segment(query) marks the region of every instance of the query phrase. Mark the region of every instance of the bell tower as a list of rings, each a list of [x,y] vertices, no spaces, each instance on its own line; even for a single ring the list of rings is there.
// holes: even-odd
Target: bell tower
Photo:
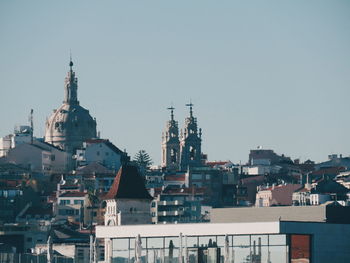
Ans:
[[[193,117],[193,106],[194,106],[191,102],[185,105],[190,108],[190,116],[185,119],[185,124],[184,128],[181,132],[180,147],[180,166],[181,170],[185,170],[189,167],[197,166],[201,166],[201,139],[202,133],[201,129],[198,130],[197,122],[197,118]]]
[[[169,170],[177,170],[179,169],[180,159],[180,148],[179,135],[178,122],[174,120],[174,109],[176,109],[172,106],[168,108],[167,108],[171,113],[170,119],[171,120],[167,121],[165,129],[162,135],[162,167],[163,167]]]

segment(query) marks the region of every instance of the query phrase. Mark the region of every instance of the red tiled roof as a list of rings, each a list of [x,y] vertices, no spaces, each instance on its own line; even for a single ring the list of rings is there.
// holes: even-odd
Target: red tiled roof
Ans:
[[[294,192],[310,192],[310,190],[306,188],[300,188],[302,189],[298,189]]]
[[[52,207],[29,207],[26,211],[22,217],[26,215],[50,215],[51,217],[52,213]]]
[[[118,153],[123,154],[124,152],[122,151],[116,146],[107,139],[90,139],[86,140],[86,142],[91,144],[96,143],[104,143],[111,149],[115,152]]]
[[[88,193],[82,192],[64,192],[66,193],[62,193],[59,197],[83,197]]]
[[[166,175],[165,177],[165,181],[185,181],[186,179],[186,174],[180,174],[178,175]]]
[[[153,199],[148,192],[145,187],[144,181],[140,174],[139,175],[138,169],[134,166],[127,165],[121,167],[117,174],[111,187],[109,191],[105,197],[105,199],[117,199],[121,198],[130,199],[149,199],[149,200]]]
[[[213,167],[219,165],[224,165],[230,162],[228,161],[214,161],[212,162],[206,162],[207,165]]]
[[[344,167],[330,167],[328,168],[323,168],[319,170],[315,171],[313,171],[311,175],[316,175],[333,174],[335,175],[346,170]]]
[[[77,174],[85,175],[89,175],[93,174],[98,175],[109,175],[114,174],[113,171],[110,170],[101,164],[97,162],[93,162],[83,167],[79,167],[77,170]]]
[[[105,139],[88,139],[84,142],[91,143],[102,143],[108,141]]]

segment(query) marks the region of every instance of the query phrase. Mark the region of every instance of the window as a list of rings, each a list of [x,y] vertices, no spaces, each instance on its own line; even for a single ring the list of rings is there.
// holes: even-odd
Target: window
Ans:
[[[100,154],[100,152],[98,150],[96,154],[97,154],[98,157]]]
[[[58,212],[59,215],[66,215],[66,214],[64,209],[59,209]]]
[[[74,200],[74,204],[83,204],[83,200]]]
[[[62,199],[64,200],[60,200],[60,205],[65,205],[70,204],[70,200],[68,200]]]
[[[156,202],[152,202],[151,207],[156,207]]]
[[[291,244],[291,262],[299,262],[299,260],[307,263],[310,262],[310,236],[308,235],[291,235],[291,240],[290,238]]]
[[[66,209],[65,212],[66,210],[66,215],[74,215],[74,210],[72,210]]]
[[[82,249],[78,249],[78,258],[80,259],[84,259],[84,250]]]

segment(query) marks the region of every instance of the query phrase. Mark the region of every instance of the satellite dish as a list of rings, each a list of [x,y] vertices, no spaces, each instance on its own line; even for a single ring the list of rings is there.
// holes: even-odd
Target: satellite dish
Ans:
[[[66,182],[64,179],[63,175],[62,174],[61,179],[59,183],[60,185],[64,185]]]

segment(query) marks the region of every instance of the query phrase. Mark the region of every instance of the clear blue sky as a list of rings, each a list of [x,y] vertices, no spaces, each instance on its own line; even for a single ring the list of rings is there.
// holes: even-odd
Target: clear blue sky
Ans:
[[[15,124],[25,124],[31,107],[35,114],[35,136],[43,136],[45,120],[63,101],[63,81],[68,70],[69,54],[71,49],[79,82],[78,94],[81,105],[90,110],[91,115],[97,119],[98,128],[103,138],[108,138],[120,148],[125,149],[132,157],[140,148],[148,151],[157,164],[160,160],[161,133],[169,114],[166,109],[172,101],[176,107],[175,116],[181,127],[188,112],[184,105],[191,99],[195,105],[194,112],[203,131],[203,151],[208,154],[210,160],[247,161],[249,150],[261,145],[294,158],[324,160],[331,153],[350,154],[350,102],[350,1],[133,1],[26,1],[2,0],[0,4],[0,83],[1,87],[0,114],[0,136],[11,133]]]

